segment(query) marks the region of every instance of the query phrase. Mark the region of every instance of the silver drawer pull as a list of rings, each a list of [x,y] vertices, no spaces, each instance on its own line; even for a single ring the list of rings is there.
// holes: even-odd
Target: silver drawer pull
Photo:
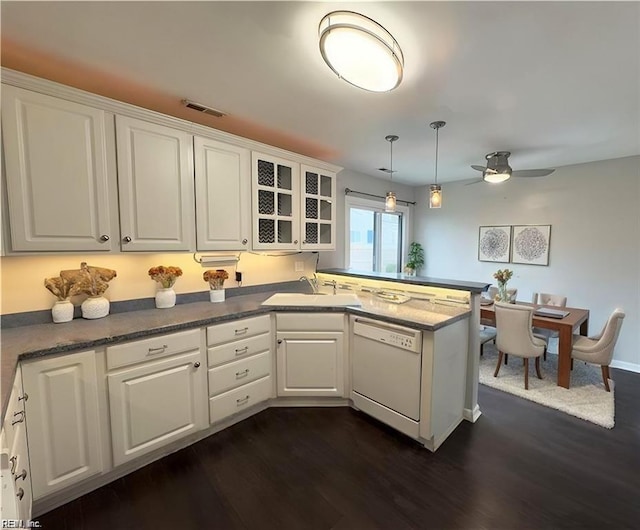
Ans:
[[[248,352],[248,346],[243,347],[245,348],[235,349],[235,355],[237,356]]]
[[[25,402],[27,401],[29,397],[27,393],[25,392],[23,395],[23,396],[18,397],[18,401],[24,400]]]
[[[17,482],[18,479],[22,479],[25,480],[27,476],[27,472],[26,469],[23,469],[21,473],[15,476],[15,481]]]
[[[239,335],[244,334],[248,331],[249,328],[247,327],[243,327],[245,328],[237,329],[235,331],[235,335]]]
[[[240,406],[245,404],[249,402],[250,396],[248,395],[243,398],[238,399],[236,400],[237,406]]]
[[[10,472],[14,475],[17,463],[18,456],[12,456],[9,460],[11,463],[11,468]]]
[[[148,355],[163,353],[168,347],[167,345],[163,345],[162,347],[153,348],[149,348],[148,351]]]
[[[14,413],[14,418],[16,418],[20,415],[20,419],[14,419],[11,424],[14,425],[18,423],[22,423],[24,420],[24,411],[18,411]]]
[[[24,490],[21,488],[19,488],[17,493],[16,494],[19,500],[23,500],[22,499],[24,495]]]
[[[248,369],[246,369],[240,372],[236,372],[236,379],[240,379],[247,376],[248,375],[250,370]]]

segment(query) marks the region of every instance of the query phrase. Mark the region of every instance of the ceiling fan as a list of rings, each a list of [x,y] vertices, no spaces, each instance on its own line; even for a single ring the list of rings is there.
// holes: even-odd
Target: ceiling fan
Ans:
[[[512,154],[508,151],[500,151],[486,154],[487,166],[471,165],[472,168],[483,173],[482,179],[476,182],[484,181],[492,183],[499,183],[507,180],[511,177],[540,177],[549,175],[555,171],[555,169],[541,169],[521,170],[513,171],[508,162],[508,157]]]

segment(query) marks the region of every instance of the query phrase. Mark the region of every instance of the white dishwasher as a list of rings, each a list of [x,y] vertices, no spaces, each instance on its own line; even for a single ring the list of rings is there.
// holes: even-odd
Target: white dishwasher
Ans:
[[[419,438],[420,405],[421,388],[422,332],[384,322],[351,316],[353,337],[352,348],[352,401],[357,408],[404,433],[416,439]]]

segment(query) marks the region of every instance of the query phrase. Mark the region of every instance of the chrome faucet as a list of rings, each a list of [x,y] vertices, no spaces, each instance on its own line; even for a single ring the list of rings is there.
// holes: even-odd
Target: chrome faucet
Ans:
[[[323,285],[327,286],[331,286],[333,289],[333,294],[336,295],[337,293],[337,284],[336,280],[333,280],[325,282],[324,283]]]
[[[306,281],[310,286],[311,287],[314,294],[318,293],[319,290],[318,285],[318,279],[315,273],[314,273],[312,278],[305,276],[300,277],[299,281]]]

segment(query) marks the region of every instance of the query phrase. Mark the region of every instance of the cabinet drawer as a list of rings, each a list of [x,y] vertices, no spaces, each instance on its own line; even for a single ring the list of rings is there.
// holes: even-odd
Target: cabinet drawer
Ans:
[[[262,315],[262,316],[234,321],[222,324],[211,326],[207,328],[207,345],[212,346],[222,344],[227,342],[257,335],[270,331],[271,327],[269,315]]]
[[[200,348],[200,329],[195,329],[188,331],[170,334],[132,342],[116,346],[111,346],[106,348],[107,369],[111,370],[145,361],[147,361],[193,350]]]
[[[269,399],[271,392],[271,377],[268,376],[238,388],[211,398],[209,400],[209,404],[210,420],[211,424],[215,423],[227,417],[247,409],[256,404]]]
[[[266,351],[265,352],[252,357],[211,369],[208,372],[209,394],[211,397],[268,375],[271,370],[271,357],[270,352]]]
[[[344,331],[345,321],[345,317],[343,313],[335,314],[311,313],[277,313],[277,331],[296,331]]]
[[[233,361],[253,355],[262,352],[270,350],[271,346],[272,337],[270,333],[265,333],[258,336],[222,345],[208,348],[208,366],[212,367],[226,362]]]

